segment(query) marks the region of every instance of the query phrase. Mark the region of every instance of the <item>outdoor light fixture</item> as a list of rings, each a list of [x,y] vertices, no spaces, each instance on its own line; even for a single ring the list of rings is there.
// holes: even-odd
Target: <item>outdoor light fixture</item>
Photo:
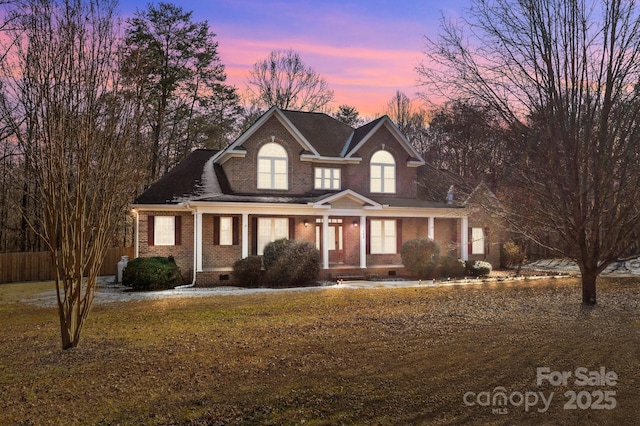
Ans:
[[[309,223],[307,219],[305,219],[304,222],[303,221],[305,227],[308,227],[309,225]]]
[[[358,221],[356,220],[353,221],[353,226],[356,227],[360,226],[359,225]]]

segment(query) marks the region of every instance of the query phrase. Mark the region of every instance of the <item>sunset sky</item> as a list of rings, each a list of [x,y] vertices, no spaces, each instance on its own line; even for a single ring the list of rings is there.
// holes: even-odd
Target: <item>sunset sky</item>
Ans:
[[[459,18],[468,4],[468,0],[383,0],[326,0],[318,1],[298,0],[219,0],[207,1],[183,0],[176,3],[188,11],[193,11],[193,21],[207,20],[219,43],[218,52],[226,68],[228,82],[244,92],[249,71],[254,63],[265,58],[274,49],[292,49],[298,52],[306,66],[310,66],[326,79],[334,95],[333,109],[342,104],[354,105],[362,116],[371,117],[383,112],[388,101],[400,90],[413,99],[418,91],[416,67],[423,59],[424,36],[437,34],[441,14],[449,18]],[[122,0],[120,8],[125,17],[132,15],[137,8],[144,10],[149,1],[135,0]]]

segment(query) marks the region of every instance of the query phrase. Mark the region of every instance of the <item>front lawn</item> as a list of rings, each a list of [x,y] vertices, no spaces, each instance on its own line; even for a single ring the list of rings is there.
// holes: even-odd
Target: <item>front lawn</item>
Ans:
[[[532,424],[631,424],[636,421],[640,390],[640,287],[635,279],[600,280],[598,307],[581,309],[579,282],[573,279],[441,287],[358,290],[338,289],[170,299],[94,305],[78,349],[61,351],[56,310],[20,301],[35,293],[52,288],[52,284],[0,285],[0,424],[159,424],[257,424],[304,424],[308,425],[361,424]],[[566,384],[536,383],[536,370],[547,366],[550,372],[571,372]],[[617,376],[616,384],[595,382],[601,367]],[[592,386],[576,384],[576,369],[587,368],[579,371],[592,379]],[[497,397],[500,391],[507,395],[506,403]]]

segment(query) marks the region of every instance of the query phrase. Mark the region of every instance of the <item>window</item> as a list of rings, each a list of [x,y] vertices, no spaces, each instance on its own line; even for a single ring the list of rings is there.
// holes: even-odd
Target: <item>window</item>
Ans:
[[[232,217],[220,217],[220,236],[219,245],[233,245],[233,222]]]
[[[485,254],[485,237],[483,228],[477,227],[473,227],[475,228],[471,228],[471,254]]]
[[[397,251],[396,220],[371,220],[370,225],[370,250],[371,254],[395,254]]]
[[[258,177],[257,187],[260,189],[288,189],[287,162],[287,155],[285,149],[279,144],[271,142],[264,145],[258,152],[258,163],[257,167]]]
[[[175,224],[175,216],[155,216],[154,231],[154,245],[160,246],[175,245],[176,241],[175,240],[176,229]]]
[[[262,255],[265,246],[269,243],[282,238],[289,238],[289,223],[287,218],[258,218],[257,225],[257,254]]]
[[[341,187],[341,173],[340,169],[334,168],[315,168],[315,178],[314,189],[324,189],[339,190]]]
[[[370,182],[371,192],[378,193],[395,193],[395,161],[392,155],[387,151],[377,151],[371,158],[370,169]]]

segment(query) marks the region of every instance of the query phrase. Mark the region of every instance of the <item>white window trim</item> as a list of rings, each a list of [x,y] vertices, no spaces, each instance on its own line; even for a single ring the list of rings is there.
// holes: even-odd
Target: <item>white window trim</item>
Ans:
[[[159,246],[171,246],[175,245],[175,216],[154,216],[154,245]]]
[[[219,245],[224,246],[229,246],[233,245],[233,218],[231,217],[221,216],[219,222],[220,226],[219,233]]]
[[[257,168],[257,189],[273,189],[288,190],[288,157],[285,149],[281,145],[274,142],[270,142],[260,148],[258,152],[256,168]],[[265,155],[261,155],[262,151],[271,145],[276,145],[282,149],[284,153],[284,157],[278,157]],[[280,186],[277,185],[276,176],[276,165],[283,162],[285,171],[284,176],[284,184]],[[268,161],[269,167],[269,172],[261,172],[261,160]],[[268,181],[261,179],[263,176],[268,179]]]
[[[485,239],[486,237],[484,232],[484,228],[480,227],[472,227],[470,236],[471,240],[471,255],[485,255]]]
[[[337,168],[316,167],[314,171],[314,189],[341,190],[341,169]],[[324,184],[328,181],[328,186]]]
[[[276,240],[284,238],[289,238],[289,218],[259,217],[257,221],[257,255],[263,255],[263,252],[266,245]],[[282,221],[284,232],[280,234],[276,232],[276,221]],[[261,229],[264,230],[268,222],[269,231],[268,235],[261,233]]]
[[[381,150],[373,154],[371,163],[370,164],[370,192],[375,193],[396,193],[396,165],[395,160],[391,154],[387,151]],[[384,152],[390,154],[393,163],[382,163],[373,161],[374,156],[380,152]],[[379,169],[380,178],[375,178],[376,181],[379,180],[379,190],[374,188],[374,181],[373,172],[374,168]],[[387,188],[387,186],[392,186],[392,188]]]
[[[370,241],[370,254],[397,254],[397,222],[393,219],[372,219],[370,223],[371,224]],[[374,223],[380,223],[380,235],[375,235],[373,230],[374,228]]]

